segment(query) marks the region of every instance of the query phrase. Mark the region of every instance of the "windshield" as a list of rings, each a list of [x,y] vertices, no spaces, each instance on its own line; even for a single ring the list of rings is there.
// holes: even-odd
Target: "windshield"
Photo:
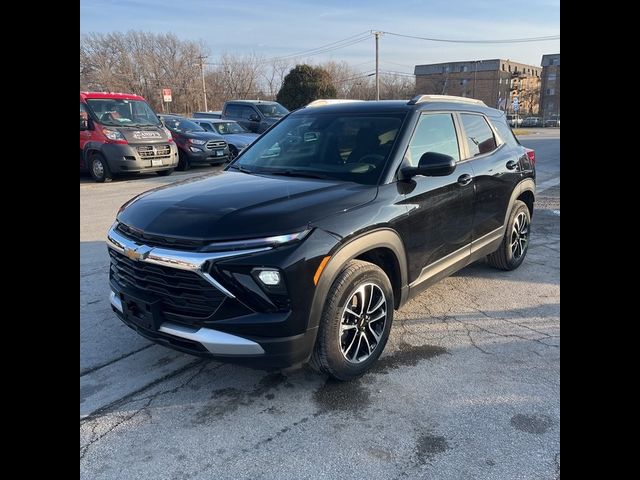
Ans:
[[[94,116],[101,124],[111,126],[130,126],[134,127],[149,126],[157,126],[161,123],[158,118],[146,102],[137,100],[109,99],[87,99],[87,103]]]
[[[281,117],[289,113],[289,111],[281,105],[277,103],[273,104],[257,104],[256,106],[265,117]]]
[[[164,120],[165,126],[170,130],[178,133],[193,132],[202,132],[207,131],[196,123],[185,119],[171,118],[165,117]]]
[[[236,122],[223,122],[221,123],[213,123],[212,125],[218,133],[222,135],[229,134],[248,133],[249,131]]]
[[[405,114],[366,115],[362,114],[319,114],[315,115],[298,115],[286,118],[262,136],[229,167],[252,173],[313,177],[347,181],[370,185],[376,184],[385,166]]]

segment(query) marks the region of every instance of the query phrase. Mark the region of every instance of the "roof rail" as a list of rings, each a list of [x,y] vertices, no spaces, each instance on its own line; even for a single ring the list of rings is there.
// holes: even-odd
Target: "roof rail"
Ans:
[[[479,105],[486,106],[486,105],[483,101],[476,99],[464,97],[447,95],[415,95],[406,105],[412,105],[420,103],[429,102],[447,102],[466,103]]]
[[[327,105],[345,103],[357,102],[361,102],[364,100],[348,99],[317,99],[305,106],[308,107],[317,107]]]

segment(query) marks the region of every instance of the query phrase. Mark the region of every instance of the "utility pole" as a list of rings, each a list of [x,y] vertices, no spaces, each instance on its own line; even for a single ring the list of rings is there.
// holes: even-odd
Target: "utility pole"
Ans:
[[[380,100],[379,79],[379,37],[381,34],[381,32],[377,31],[373,32],[375,36],[375,61],[376,65],[375,70],[376,95],[376,100]]]
[[[204,102],[204,111],[208,111],[207,103],[206,90],[205,78],[204,71],[204,60],[208,57],[204,56],[199,56],[198,58],[200,61],[199,65],[200,65],[202,77],[202,83]]]

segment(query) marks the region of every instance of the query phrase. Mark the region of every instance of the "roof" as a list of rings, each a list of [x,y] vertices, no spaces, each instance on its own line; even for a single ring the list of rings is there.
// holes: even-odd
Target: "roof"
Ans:
[[[418,95],[415,103],[409,103],[414,100],[393,100],[371,101],[349,102],[328,104],[310,108],[306,107],[301,108],[291,113],[294,115],[336,113],[362,113],[366,114],[379,113],[399,113],[413,111],[435,111],[439,110],[458,111],[468,111],[481,112],[491,116],[502,115],[501,111],[488,107],[481,102],[462,97],[443,96],[433,95]]]
[[[236,121],[231,119],[211,118],[187,118],[190,120],[196,122],[220,123],[228,123],[230,122],[237,123]]]
[[[132,100],[138,100],[145,101],[144,97],[134,94],[125,93],[107,92],[80,92],[80,99],[109,99]]]
[[[225,102],[225,104],[234,103],[246,104],[250,104],[252,105],[257,103],[260,104],[275,104],[279,103],[274,101],[258,100],[248,100],[244,99],[246,100],[229,100]]]

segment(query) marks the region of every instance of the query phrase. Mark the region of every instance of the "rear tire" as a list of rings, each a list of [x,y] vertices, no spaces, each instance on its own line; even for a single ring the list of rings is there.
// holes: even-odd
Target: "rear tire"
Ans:
[[[180,150],[179,153],[179,161],[176,170],[181,171],[186,171],[190,169],[191,165],[187,154]]]
[[[104,156],[100,153],[95,152],[91,155],[88,162],[89,166],[89,170],[92,177],[95,181],[99,183],[110,182],[113,178],[111,173],[107,162]]]
[[[487,256],[488,263],[495,268],[507,271],[513,270],[519,267],[522,263],[528,250],[530,234],[530,228],[531,218],[529,209],[525,203],[517,199],[509,216],[502,243],[498,249]]]
[[[327,374],[335,379],[345,381],[353,379],[363,374],[370,369],[382,353],[387,342],[393,319],[394,305],[393,289],[387,275],[377,265],[353,259],[338,276],[331,287],[326,298],[319,327],[318,335],[311,358],[311,366],[318,371]]]
[[[174,171],[174,169],[173,168],[169,169],[155,172],[160,176],[167,176],[171,175]]]

